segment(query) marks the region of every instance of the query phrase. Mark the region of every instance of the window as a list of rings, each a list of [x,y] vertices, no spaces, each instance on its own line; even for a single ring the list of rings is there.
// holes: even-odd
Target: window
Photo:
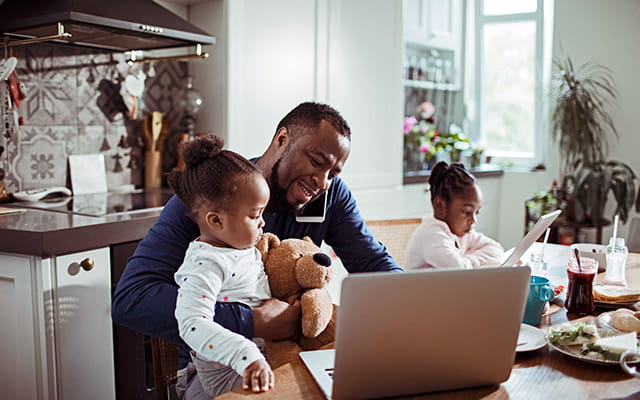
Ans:
[[[551,66],[551,56],[552,0],[470,0],[468,13],[465,102],[467,106],[466,131],[485,145],[487,154],[500,163],[516,166],[529,167],[544,161],[542,154],[547,137],[547,125],[548,115],[544,99]]]

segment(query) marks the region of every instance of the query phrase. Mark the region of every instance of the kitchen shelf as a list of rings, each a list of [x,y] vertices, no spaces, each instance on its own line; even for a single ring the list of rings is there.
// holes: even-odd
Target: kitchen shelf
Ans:
[[[426,81],[413,80],[409,80],[405,79],[402,84],[406,87],[410,87],[424,89],[434,90],[453,91],[459,91],[460,89],[458,85],[450,83],[441,83]]]

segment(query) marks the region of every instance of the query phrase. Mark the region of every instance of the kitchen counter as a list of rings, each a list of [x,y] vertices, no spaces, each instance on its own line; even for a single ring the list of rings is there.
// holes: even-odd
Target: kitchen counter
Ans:
[[[91,216],[37,209],[25,208],[23,212],[4,215],[0,215],[0,252],[30,255],[45,257],[56,255],[61,255],[142,239],[155,222],[161,211],[158,207],[148,211],[140,210],[101,216]],[[20,203],[3,204],[12,207],[20,207]]]

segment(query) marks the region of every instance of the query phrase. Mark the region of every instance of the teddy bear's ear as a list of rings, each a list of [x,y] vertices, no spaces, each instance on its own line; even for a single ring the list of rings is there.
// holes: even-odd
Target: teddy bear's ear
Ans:
[[[312,239],[308,236],[305,236],[301,239],[304,240],[313,244],[315,244]]]
[[[278,237],[271,233],[264,233],[256,244],[256,248],[260,251],[262,257],[262,261],[265,262],[267,254],[270,249],[278,247],[280,245],[280,241]]]

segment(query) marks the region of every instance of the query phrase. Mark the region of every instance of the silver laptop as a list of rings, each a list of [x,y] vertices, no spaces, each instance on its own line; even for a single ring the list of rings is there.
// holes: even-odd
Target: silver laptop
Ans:
[[[365,273],[349,275],[343,280],[340,305],[338,312],[335,349],[301,352],[300,356],[328,399],[362,399],[415,394],[496,384],[508,380],[514,360],[516,344],[524,309],[529,283],[530,271],[529,267],[511,268],[496,267],[470,270],[421,270],[402,273]]]
[[[541,216],[523,238],[516,246],[501,265],[502,266],[514,266],[522,256],[529,248],[545,231],[555,220],[560,214],[562,210],[557,210]]]

